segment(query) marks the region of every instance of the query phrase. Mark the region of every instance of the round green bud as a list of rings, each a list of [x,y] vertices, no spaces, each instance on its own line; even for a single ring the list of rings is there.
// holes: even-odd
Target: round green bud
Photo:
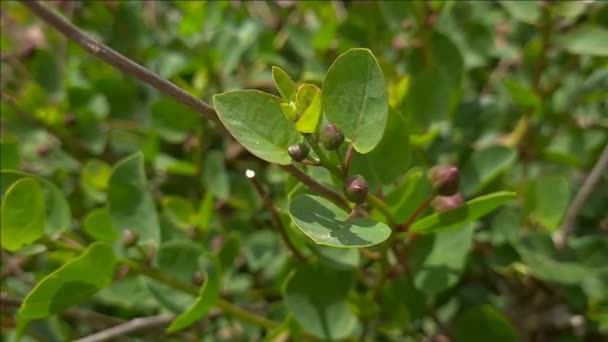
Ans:
[[[302,143],[297,143],[299,144],[295,144],[288,147],[288,153],[292,159],[293,160],[297,162],[300,162],[307,158],[309,154],[310,149],[309,148],[306,144]]]
[[[459,170],[456,166],[448,165],[443,165],[439,166],[436,166],[430,169],[428,175],[429,179],[436,194],[443,196],[451,196],[457,193],[459,190],[460,179]]]
[[[359,175],[349,178],[344,188],[344,194],[347,199],[352,202],[357,203],[361,203],[365,201],[368,191],[368,186],[366,181],[364,177]]]
[[[326,150],[331,151],[339,148],[344,141],[344,135],[339,127],[333,124],[329,124],[320,134],[320,140],[323,146]]]

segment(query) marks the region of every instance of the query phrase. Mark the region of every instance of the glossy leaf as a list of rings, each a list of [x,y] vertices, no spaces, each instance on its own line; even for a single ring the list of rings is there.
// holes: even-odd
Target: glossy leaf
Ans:
[[[69,262],[40,281],[25,299],[19,312],[20,319],[28,320],[42,318],[62,311],[71,306],[84,302],[101,289],[109,285],[112,281],[116,260],[113,250],[107,243],[98,242],[93,244],[78,257]]]
[[[71,223],[71,211],[66,198],[62,191],[52,183],[45,179],[34,175],[18,171],[2,171],[0,174],[0,194],[4,195],[7,189],[18,180],[27,177],[31,177],[37,180],[42,188],[44,199],[46,215],[45,224],[45,233],[52,238],[55,238],[70,227]]]
[[[346,220],[349,214],[326,199],[317,196],[307,195],[299,195],[292,199],[290,206],[290,214],[297,226],[309,237],[318,244],[337,247],[352,248],[375,245],[384,241],[390,236],[391,230],[388,226],[380,222],[376,222],[366,218],[355,218],[351,220]]]
[[[406,121],[402,114],[390,108],[386,129],[383,138],[374,150],[366,154],[354,154],[351,164],[352,174],[362,174],[368,182],[372,192],[377,187],[390,184],[395,181],[398,177],[406,173],[411,161],[411,149],[409,143],[409,136]]]
[[[473,153],[462,169],[462,177],[461,186],[462,192],[466,195],[471,195],[483,190],[484,187],[510,168],[516,160],[516,153],[513,149],[503,146],[497,145],[493,145]]]
[[[608,45],[604,42],[608,41],[608,29],[600,26],[581,26],[556,38],[557,44],[568,52],[575,54],[595,56],[608,56]]]
[[[347,140],[353,143],[354,149],[360,153],[367,153],[374,149],[382,138],[388,118],[388,97],[384,77],[376,59],[369,49],[351,49],[339,56],[334,62],[328,71],[323,84],[322,94],[323,108],[327,116],[328,121],[335,124],[342,129]]]
[[[526,205],[530,213],[530,217],[535,221],[539,223],[544,227],[551,231],[555,231],[559,228],[559,224],[568,206],[570,197],[570,191],[568,181],[565,177],[559,176],[554,176],[550,177],[544,177],[539,179],[528,189]]]
[[[222,274],[220,262],[216,257],[210,256],[211,262],[208,268],[205,272],[205,281],[200,290],[200,293],[196,300],[188,310],[178,316],[167,329],[167,332],[172,333],[188,327],[198,320],[205,316],[218,300],[220,296]]]
[[[312,133],[316,132],[321,116],[321,91],[317,86],[310,84],[303,84],[298,90],[296,97],[296,105],[297,121],[295,127],[299,132],[306,133]]]
[[[436,232],[461,227],[476,220],[514,199],[516,195],[512,192],[502,191],[478,197],[466,202],[460,207],[446,212],[433,214],[416,221],[411,227],[410,231],[423,234]]]
[[[14,251],[39,239],[44,235],[45,219],[45,206],[42,188],[36,180],[28,177],[16,181],[7,191],[2,201],[0,218],[1,220],[1,244],[3,248],[10,251]]]
[[[214,105],[220,119],[235,139],[254,155],[269,162],[285,165],[292,163],[287,151],[287,147],[301,140],[299,133],[295,129],[293,123],[286,120],[280,106],[281,99],[266,93],[254,90],[245,90],[222,93],[214,96]]]
[[[275,84],[281,96],[286,102],[295,101],[297,89],[295,84],[286,72],[282,69],[273,65],[272,70],[272,77]]]
[[[113,229],[111,220],[111,216],[106,208],[99,208],[91,211],[85,218],[83,224],[83,230],[90,236],[96,240],[109,242],[118,240],[120,236],[117,231]]]
[[[138,235],[138,245],[144,245],[150,244],[157,246],[160,240],[160,227],[156,209],[153,199],[147,188],[147,182],[144,167],[143,156],[140,152],[119,161],[114,168],[109,182],[108,199],[108,207],[112,222],[113,227],[119,231],[130,230]]]
[[[348,337],[352,332],[356,323],[356,318],[347,303],[346,298],[348,292],[352,285],[353,278],[350,272],[332,270],[322,268],[316,265],[303,265],[297,268],[286,284],[284,291],[285,304],[298,323],[307,331],[320,338],[328,340],[338,340]]]
[[[333,247],[323,246],[317,246],[315,250],[323,264],[340,270],[345,270],[354,269],[358,267],[360,263],[360,255],[358,250],[354,249],[337,248]]]
[[[457,341],[480,342],[492,341],[495,342],[515,342],[520,340],[514,328],[509,322],[505,316],[487,304],[469,309],[456,318],[454,329],[454,337]]]

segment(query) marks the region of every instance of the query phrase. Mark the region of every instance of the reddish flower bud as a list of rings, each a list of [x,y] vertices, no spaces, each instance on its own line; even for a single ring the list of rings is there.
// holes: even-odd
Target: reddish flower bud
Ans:
[[[451,196],[436,196],[432,203],[433,208],[437,212],[443,212],[458,208],[463,204],[463,196],[459,192]]]
[[[308,155],[310,150],[309,148],[306,144],[302,143],[297,143],[299,144],[295,144],[288,147],[288,153],[292,159],[293,160],[297,162],[303,161]]]
[[[333,124],[329,124],[320,134],[320,140],[324,148],[329,151],[334,150],[341,146],[344,141],[344,136],[341,130],[337,126]]]
[[[459,189],[460,178],[459,174],[459,170],[456,166],[447,165],[445,166],[436,166],[430,169],[428,175],[434,190],[438,195],[443,196],[449,196],[453,195],[457,193]]]
[[[344,189],[344,193],[346,198],[350,201],[356,203],[361,203],[365,201],[368,191],[368,186],[366,181],[364,177],[359,175],[349,178]]]
[[[138,239],[138,237],[136,233],[128,229],[127,229],[122,232],[122,242],[123,246],[127,248],[131,247],[135,245]]]

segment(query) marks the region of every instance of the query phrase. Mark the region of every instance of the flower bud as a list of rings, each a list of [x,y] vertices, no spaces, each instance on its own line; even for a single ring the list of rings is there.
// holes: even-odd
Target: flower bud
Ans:
[[[462,194],[459,192],[451,196],[436,196],[432,203],[433,208],[437,212],[443,212],[458,208],[463,204],[463,199]]]
[[[122,242],[123,246],[127,248],[131,247],[135,245],[138,239],[138,237],[136,233],[128,229],[127,229],[122,232]]]
[[[288,153],[293,160],[297,162],[303,161],[308,156],[310,148],[305,144],[303,143],[297,143],[299,144],[295,144],[288,147]]]
[[[333,124],[329,124],[320,134],[320,140],[324,148],[329,151],[337,149],[344,141],[344,136],[341,130],[337,126]]]
[[[459,175],[459,171],[457,167],[449,165],[445,166],[436,166],[430,169],[428,175],[434,190],[438,195],[443,196],[451,196],[457,193],[459,189],[460,178]]]
[[[350,201],[356,203],[362,203],[365,199],[367,195],[368,191],[368,186],[366,181],[364,177],[359,175],[349,178],[344,189],[344,193],[346,198]]]

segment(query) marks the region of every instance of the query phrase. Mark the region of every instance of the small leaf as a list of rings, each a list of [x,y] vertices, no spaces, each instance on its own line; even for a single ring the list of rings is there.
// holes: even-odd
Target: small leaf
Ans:
[[[469,223],[473,222],[497,208],[515,198],[516,194],[512,192],[502,191],[478,197],[467,202],[459,208],[441,213],[436,213],[423,218],[413,224],[410,230],[412,232],[424,234],[447,230],[464,226]]]
[[[388,117],[388,99],[385,81],[380,66],[371,51],[367,49],[351,49],[337,57],[328,71],[323,84],[322,94],[323,108],[330,123],[334,123],[343,130],[347,140],[353,143],[355,150],[361,153],[367,153],[374,149],[383,136]]]
[[[207,155],[204,161],[202,176],[203,182],[207,189],[219,199],[226,200],[230,197],[230,185],[226,168],[224,162],[224,157],[221,151],[217,150],[212,150]]]
[[[295,121],[297,117],[295,102],[292,102],[288,103],[280,103],[281,109],[285,117],[288,121]]]
[[[83,224],[83,230],[90,236],[96,240],[110,242],[118,240],[120,236],[117,231],[113,229],[110,215],[107,208],[99,208],[91,211],[85,218]]]
[[[360,263],[360,256],[359,251],[355,249],[351,249],[339,248],[323,246],[320,245],[315,248],[315,250],[321,259],[323,264],[340,270],[346,270],[353,269],[358,267]]]
[[[272,77],[277,89],[282,97],[286,102],[295,101],[296,97],[296,93],[297,89],[295,84],[286,72],[282,69],[273,65],[272,70]]]
[[[562,176],[542,177],[531,185],[528,190],[526,205],[530,213],[530,217],[535,221],[539,223],[550,231],[554,231],[558,229],[562,218],[568,206],[570,195],[569,184],[567,179]]]
[[[520,340],[514,328],[504,316],[489,305],[484,305],[469,309],[456,318],[454,329],[454,337],[456,341],[479,342],[493,341],[494,342],[515,342]]]
[[[268,162],[286,165],[292,162],[287,152],[287,148],[301,140],[300,134],[295,129],[293,123],[286,120],[280,106],[281,99],[271,95],[255,90],[246,90],[242,91],[233,91],[220,94],[214,96],[214,105],[220,119],[224,125],[236,140],[254,155]]]
[[[222,274],[220,261],[215,256],[209,255],[211,262],[205,273],[205,281],[200,290],[200,293],[196,300],[188,310],[178,316],[167,329],[167,332],[172,333],[188,327],[198,320],[205,316],[218,300],[220,295]]]
[[[182,229],[186,229],[190,227],[193,223],[195,218],[195,212],[192,203],[184,198],[176,196],[168,196],[162,199],[163,212],[169,220],[177,226]]]
[[[0,174],[0,193],[3,197],[6,190],[18,180],[26,177],[30,177],[36,179],[42,188],[44,199],[46,215],[45,224],[45,233],[52,238],[55,238],[70,227],[71,221],[71,211],[66,198],[62,191],[52,183],[45,179],[34,175],[18,171],[2,171]]]
[[[486,185],[493,181],[512,166],[515,161],[517,155],[513,149],[504,146],[494,145],[474,152],[464,166],[462,173],[462,192],[466,195],[470,195],[478,192],[483,189]]]
[[[48,316],[62,311],[71,306],[84,302],[101,289],[109,285],[112,281],[116,260],[113,250],[109,245],[103,242],[97,242],[92,245],[78,257],[69,262],[40,281],[37,285],[25,299],[19,312],[20,319],[28,320],[48,317]]]
[[[171,98],[160,98],[151,103],[150,110],[151,125],[159,134],[162,138],[172,143],[178,143],[182,142],[187,138],[188,134],[194,130],[200,122],[199,115],[184,105]]]
[[[297,116],[296,128],[299,132],[306,133],[315,133],[321,116],[321,92],[319,88],[311,84],[303,84],[298,90],[296,97],[296,110]]]
[[[431,185],[424,171],[418,167],[410,169],[397,188],[386,196],[386,201],[390,206],[395,217],[396,223],[400,224],[405,222],[414,212],[421,203],[431,195],[432,189]]]
[[[14,251],[39,239],[44,235],[45,217],[45,205],[43,192],[38,182],[32,178],[24,178],[15,182],[7,191],[3,199],[1,209],[1,244],[3,248],[10,251]]]
[[[561,35],[556,38],[556,44],[571,53],[575,54],[597,56],[608,56],[608,46],[605,41],[608,41],[608,29],[600,26],[582,26],[576,28],[573,30]]]
[[[401,111],[409,118],[414,118],[410,121],[419,129],[423,129],[434,121],[441,120],[445,118],[450,111],[450,78],[446,70],[442,68],[437,67],[430,70],[426,70],[417,74],[412,76],[408,92],[404,101],[403,100]]]
[[[541,13],[540,8],[538,3],[534,1],[515,1],[509,0],[505,1],[503,0],[499,2],[506,11],[512,16],[516,19],[527,23],[532,24],[536,22],[540,17]]]
[[[151,244],[158,247],[160,239],[160,227],[154,202],[151,195],[147,189],[147,182],[144,168],[143,155],[139,152],[122,160],[116,164],[112,173],[109,184],[108,197],[108,207],[112,222],[113,227],[120,231],[128,229],[138,234],[138,245],[146,245]]]
[[[431,250],[420,266],[416,267],[416,272],[414,276],[414,283],[417,288],[432,297],[437,295],[457,284],[466,265],[466,259],[471,249],[472,245],[473,230],[470,227],[463,229],[444,231],[435,234]]]
[[[541,106],[541,100],[539,96],[530,88],[512,79],[508,79],[503,82],[506,88],[513,101],[520,106],[524,108],[531,108],[536,109]]]
[[[348,272],[322,268],[317,265],[308,265],[298,267],[295,272],[287,281],[284,292],[285,304],[296,320],[305,330],[320,338],[328,340],[339,340],[347,337],[353,332],[357,319],[349,307],[346,298],[353,281],[352,273]]]
[[[350,248],[363,247],[378,244],[384,241],[390,236],[391,230],[387,225],[364,218],[355,218],[351,220],[346,220],[349,214],[326,199],[317,196],[307,195],[299,195],[292,199],[290,206],[290,214],[297,226],[309,237],[318,244],[339,247]]]

